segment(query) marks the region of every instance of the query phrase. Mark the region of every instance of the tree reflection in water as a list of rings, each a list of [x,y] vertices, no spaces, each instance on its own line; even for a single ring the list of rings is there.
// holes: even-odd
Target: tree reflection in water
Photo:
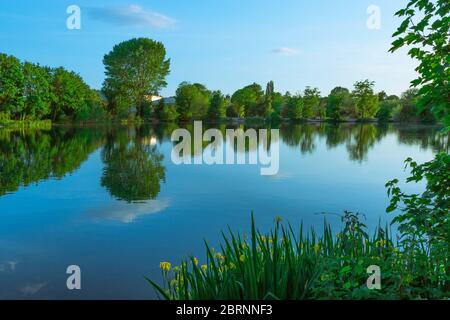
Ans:
[[[101,186],[106,188],[111,195],[116,198],[130,203],[133,202],[155,199],[160,191],[160,183],[165,181],[165,169],[162,164],[163,155],[159,153],[150,136],[143,136],[144,129],[130,129],[108,134],[106,143],[102,152],[102,158],[104,165],[103,174],[101,178]]]
[[[103,145],[101,156],[104,167],[100,183],[112,196],[127,203],[154,199],[159,195],[161,182],[165,182],[165,169],[162,164],[163,156],[158,150],[155,141],[172,144],[170,138],[173,131],[180,126],[170,123],[136,128],[103,126],[52,128],[48,131],[38,130],[13,131],[0,128],[0,196],[18,191],[19,187],[50,179],[62,179],[68,174],[75,172],[88,157],[92,153]],[[217,128],[225,135],[226,128],[235,129],[239,127],[244,130],[251,128],[280,129],[280,137],[284,145],[297,150],[302,154],[310,154],[316,152],[316,147],[325,144],[327,150],[343,146],[347,152],[350,160],[360,162],[366,160],[371,149],[387,135],[395,136],[399,144],[416,145],[425,150],[430,149],[435,152],[448,150],[449,135],[442,135],[439,127],[408,124],[403,125],[351,124],[294,124],[284,123],[280,125],[224,125],[204,124],[202,129]],[[192,126],[188,124],[182,126],[192,132]],[[246,143],[246,153],[251,147]],[[209,144],[205,141],[204,148]]]

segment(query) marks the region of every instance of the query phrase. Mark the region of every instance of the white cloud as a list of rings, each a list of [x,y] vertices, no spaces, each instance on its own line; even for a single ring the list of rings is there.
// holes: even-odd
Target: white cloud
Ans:
[[[162,211],[166,209],[169,205],[169,200],[150,200],[145,202],[128,204],[128,203],[118,201],[107,207],[95,208],[88,210],[88,216],[96,221],[106,220],[110,220],[117,221],[123,223],[131,223],[143,216],[148,215],[154,214]]]
[[[272,54],[273,53],[280,55],[295,55],[299,54],[299,50],[292,48],[286,47],[282,47],[280,48],[279,48],[272,50]]]
[[[165,28],[172,27],[176,22],[175,20],[160,13],[147,10],[140,6],[132,4],[125,7],[95,7],[88,8],[88,13],[92,18],[112,24],[126,26],[138,26],[160,28]]]
[[[18,263],[17,261],[7,261],[4,263],[0,264],[0,272],[4,272],[8,270],[12,271],[16,271],[15,270]]]
[[[36,283],[32,284],[28,284],[21,288],[20,290],[24,296],[29,296],[37,294],[39,291],[47,285],[47,283]]]

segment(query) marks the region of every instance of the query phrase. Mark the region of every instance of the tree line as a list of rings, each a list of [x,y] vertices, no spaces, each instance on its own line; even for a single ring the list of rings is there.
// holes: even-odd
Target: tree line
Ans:
[[[270,121],[291,120],[329,120],[333,121],[366,120],[417,122],[431,122],[435,120],[430,107],[418,104],[420,93],[417,89],[409,89],[400,96],[386,94],[384,91],[376,93],[374,89],[375,83],[369,80],[357,81],[351,90],[343,87],[335,87],[327,96],[323,96],[318,88],[306,87],[303,92],[294,94],[276,92],[273,80],[268,82],[264,90],[258,83],[249,84],[230,95],[223,94],[220,90],[212,91],[202,84],[183,82],[179,85],[173,99],[163,99],[153,103],[152,98],[167,85],[166,77],[170,72],[170,59],[166,59],[166,51],[163,44],[146,38],[136,38],[117,44],[109,53],[104,56],[105,78],[101,91],[92,90],[77,73],[68,71],[63,68],[50,68],[27,62],[20,62],[17,58],[0,53],[0,120],[37,120],[48,119],[53,121],[76,120],[95,120],[107,118],[120,118],[157,119],[163,121],[187,121],[198,119],[217,121],[229,118],[246,119],[258,118]]]
[[[377,119],[382,122],[394,121],[405,122],[433,122],[434,118],[428,108],[420,109],[417,104],[417,89],[409,89],[400,96],[390,95],[383,91],[378,93],[374,91],[374,82],[366,80],[356,82],[352,90],[342,87],[335,87],[328,96],[322,96],[318,88],[306,87],[302,93],[292,94],[288,91],[284,94],[274,91],[274,81],[267,83],[265,90],[258,84],[254,83],[238,90],[231,95],[226,95],[219,91],[210,91],[203,84],[183,82],[179,86],[173,101],[161,100],[148,109],[153,110],[150,116],[165,121],[201,119],[218,120],[229,118],[259,118],[269,120],[329,120],[336,121]]]
[[[77,73],[67,70],[62,67],[54,68],[28,62],[21,62],[16,57],[0,53],[0,120],[23,120],[31,121],[48,119],[53,121],[66,119],[81,120],[92,118],[94,114],[103,114],[104,110],[103,103],[99,93],[89,87]]]

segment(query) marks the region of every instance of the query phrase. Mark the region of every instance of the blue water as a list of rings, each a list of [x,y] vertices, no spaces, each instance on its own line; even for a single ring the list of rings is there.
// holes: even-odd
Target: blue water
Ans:
[[[175,264],[188,255],[204,258],[203,240],[207,239],[215,247],[218,243],[220,233],[227,225],[236,230],[248,231],[252,210],[261,231],[268,230],[277,215],[297,226],[302,219],[307,226],[322,227],[324,217],[321,213],[342,213],[345,209],[365,213],[368,228],[373,229],[381,218],[384,223],[393,217],[384,212],[388,202],[384,185],[391,178],[407,178],[403,161],[412,156],[418,163],[430,160],[439,149],[445,148],[445,144],[438,136],[438,127],[414,126],[341,125],[337,126],[323,125],[285,125],[280,128],[280,170],[277,176],[261,176],[258,165],[174,165],[170,156],[173,145],[169,138],[174,126],[160,126],[135,128],[102,126],[78,128],[58,128],[45,132],[34,131],[16,132],[0,130],[0,299],[151,299],[156,297],[154,291],[144,280],[144,276],[160,280],[159,261],[169,261]],[[66,267],[77,264],[81,269],[82,289],[70,291],[66,286]],[[340,227],[339,218],[334,215],[325,215],[336,231]],[[409,191],[419,192],[424,185],[404,186]]]

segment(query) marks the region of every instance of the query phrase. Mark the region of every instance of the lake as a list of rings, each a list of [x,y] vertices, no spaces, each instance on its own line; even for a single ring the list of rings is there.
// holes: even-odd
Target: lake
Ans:
[[[252,212],[261,231],[267,231],[273,224],[274,218],[279,216],[297,226],[303,221],[306,226],[321,230],[325,218],[331,223],[335,232],[339,231],[340,221],[337,215],[347,210],[364,213],[368,227],[372,232],[380,220],[386,224],[394,215],[385,213],[388,200],[384,183],[393,178],[405,179],[408,175],[404,170],[404,159],[411,157],[418,162],[430,161],[436,152],[448,147],[448,142],[438,135],[439,127],[418,125],[322,124],[280,125],[279,156],[279,171],[277,175],[262,176],[259,165],[175,165],[171,159],[173,144],[170,138],[176,125],[167,124],[139,127],[112,125],[55,127],[50,131],[12,131],[0,128],[0,299],[151,299],[156,297],[152,287],[145,282],[144,276],[160,280],[159,261],[169,261],[176,264],[189,254],[204,259],[204,238],[214,247],[218,245],[220,232],[229,226],[234,230],[248,231]],[[66,286],[66,268],[70,265],[81,266],[82,289],[70,291]],[[419,192],[424,185],[405,185],[406,191]]]

